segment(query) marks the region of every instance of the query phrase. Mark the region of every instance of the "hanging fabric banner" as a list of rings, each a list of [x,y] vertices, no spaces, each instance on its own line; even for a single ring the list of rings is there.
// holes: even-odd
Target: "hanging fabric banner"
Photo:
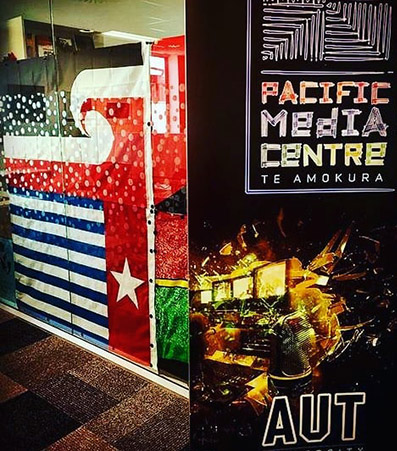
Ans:
[[[156,211],[156,235],[155,239],[156,257],[156,292],[155,296],[156,322],[159,369],[184,380],[188,379],[188,261],[187,221],[186,208],[186,113],[185,62],[185,41],[184,36],[160,39],[152,46],[151,71],[153,133],[152,138],[154,192]]]
[[[126,45],[113,48],[73,53],[59,51],[56,58],[36,59],[3,65],[3,124],[5,128],[4,144],[9,183],[17,289],[17,304],[22,310],[146,365],[157,366],[154,296],[154,207],[150,123],[149,45]]]

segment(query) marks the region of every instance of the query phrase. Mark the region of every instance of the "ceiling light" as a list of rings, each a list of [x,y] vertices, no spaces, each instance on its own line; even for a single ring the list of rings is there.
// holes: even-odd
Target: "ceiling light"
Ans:
[[[113,31],[102,32],[102,35],[110,37],[112,37],[134,42],[138,41],[139,42],[152,42],[156,41],[156,38],[147,36],[140,35],[112,30]]]

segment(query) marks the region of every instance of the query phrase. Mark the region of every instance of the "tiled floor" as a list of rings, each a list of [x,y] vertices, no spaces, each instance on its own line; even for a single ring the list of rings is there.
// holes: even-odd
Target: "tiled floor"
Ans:
[[[37,450],[66,451],[92,450],[99,451],[129,450],[134,451],[187,451],[189,438],[188,401],[118,366],[14,317],[0,309],[0,450],[33,451]]]

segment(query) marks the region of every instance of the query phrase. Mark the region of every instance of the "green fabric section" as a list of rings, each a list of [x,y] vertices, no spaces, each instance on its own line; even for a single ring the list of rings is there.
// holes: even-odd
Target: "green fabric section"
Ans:
[[[188,308],[188,290],[184,288],[174,287],[166,287],[156,286],[155,302],[157,337],[157,346],[159,358],[170,359],[177,360],[186,363],[188,362],[189,338],[189,328],[188,323],[189,319]]]

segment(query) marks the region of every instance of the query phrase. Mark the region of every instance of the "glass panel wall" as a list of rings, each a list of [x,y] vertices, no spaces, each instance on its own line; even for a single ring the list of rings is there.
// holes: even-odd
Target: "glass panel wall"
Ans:
[[[8,16],[2,23],[3,36],[1,72],[1,116],[3,137],[0,173],[1,212],[0,231],[0,295],[1,301],[97,345],[158,371],[186,379],[188,331],[187,268],[185,66],[183,26],[183,2],[170,0],[153,9],[153,2],[53,0],[45,11],[42,1],[19,17],[17,7],[7,9]]]

